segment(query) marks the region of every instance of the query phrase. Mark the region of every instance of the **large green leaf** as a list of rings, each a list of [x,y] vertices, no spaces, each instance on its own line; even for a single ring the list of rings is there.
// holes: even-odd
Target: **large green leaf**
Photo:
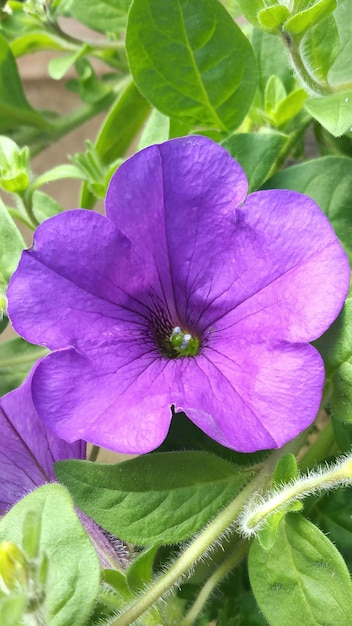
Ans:
[[[133,0],[129,16],[126,39],[126,46],[131,70],[137,85],[143,94],[163,113],[190,123],[226,131],[234,129],[241,123],[253,99],[256,83],[255,59],[250,43],[221,4],[215,0],[164,0]]]
[[[340,44],[337,26],[334,16],[331,15],[307,31],[303,39],[300,50],[305,64],[308,66],[310,72],[315,76],[318,81],[327,81],[329,71],[338,53]]]
[[[21,623],[45,624],[47,626],[84,626],[91,612],[99,589],[100,577],[100,569],[98,556],[91,542],[76,515],[72,501],[68,493],[61,485],[49,484],[37,489],[19,502],[0,522],[0,541],[11,541],[26,552],[31,544],[38,553],[37,564],[42,556],[47,562],[46,576],[39,572],[37,577],[33,572],[33,564],[30,575],[34,578],[28,581],[28,596],[36,597],[39,605],[34,616]],[[28,522],[31,517],[37,520],[37,527],[29,526]],[[37,554],[28,554],[32,559]]]
[[[191,537],[209,521],[234,495],[243,485],[246,479],[232,464],[206,452],[173,452],[148,455],[111,466],[79,461],[59,462],[55,464],[55,472],[58,480],[68,487],[73,495],[76,504],[102,526],[122,539],[140,545],[148,545],[159,542],[165,544],[176,543]]]
[[[352,53],[352,22],[351,18],[352,6],[352,0],[339,0],[336,10],[334,12],[334,17],[337,26],[340,44],[338,53],[330,69],[328,76],[329,83],[334,86],[339,85],[343,85],[347,83],[351,83],[352,77],[351,57]]]
[[[349,626],[352,622],[352,583],[345,563],[337,549],[319,529],[299,514],[290,514],[280,524],[274,545],[268,550],[263,549],[258,540],[253,541],[249,555],[249,575],[253,591],[259,606],[270,626],[281,626],[289,622],[290,626],[317,626],[318,624],[326,626]]]

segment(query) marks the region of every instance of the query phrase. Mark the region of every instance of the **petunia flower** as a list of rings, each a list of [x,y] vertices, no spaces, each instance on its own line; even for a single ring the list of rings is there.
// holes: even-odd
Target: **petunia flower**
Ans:
[[[279,447],[310,425],[318,412],[324,381],[324,367],[319,353],[308,343],[321,335],[335,319],[343,304],[349,284],[349,264],[330,224],[318,206],[307,196],[284,190],[260,191],[247,196],[247,180],[241,167],[222,147],[203,136],[176,139],[141,151],[121,165],[111,180],[106,199],[106,216],[83,210],[69,211],[47,220],[36,231],[33,248],[24,252],[8,289],[9,315],[17,332],[29,341],[45,345],[53,351],[39,365],[33,378],[34,403],[45,424],[69,443],[81,438],[123,453],[145,453],[159,446],[167,434],[173,410],[175,420],[181,410],[203,431],[223,445],[244,452]]]
[[[79,440],[74,443],[68,443],[59,438],[52,432],[45,427],[39,418],[32,401],[31,390],[32,371],[26,381],[17,389],[7,394],[0,399],[0,427],[1,437],[0,460],[0,516],[4,514],[22,498],[35,489],[48,482],[56,481],[53,466],[56,461],[76,458],[81,459],[86,459],[86,442]],[[102,567],[107,568],[119,566],[125,567],[128,562],[128,554],[125,545],[118,539],[112,536],[101,528],[91,519],[81,511],[77,510],[77,514],[94,544],[99,556]]]

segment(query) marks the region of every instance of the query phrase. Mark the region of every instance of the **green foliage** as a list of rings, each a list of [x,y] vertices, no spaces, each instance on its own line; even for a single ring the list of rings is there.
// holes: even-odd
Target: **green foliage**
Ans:
[[[308,112],[330,132],[333,136],[338,137],[352,129],[352,89],[336,93],[332,95],[321,98],[308,98],[305,102],[305,107]]]
[[[349,626],[352,618],[352,584],[346,565],[338,551],[326,536],[315,526],[298,514],[291,514],[281,522],[274,545],[268,550],[263,549],[258,540],[253,541],[249,555],[249,575],[254,594],[261,610],[271,626],[282,626],[287,620],[288,615],[291,626],[315,626],[320,623],[329,626]]]
[[[246,477],[228,462],[205,452],[176,452],[147,455],[112,466],[90,463],[82,461],[63,461],[55,464],[55,472],[58,480],[68,487],[78,505],[102,526],[124,540],[141,545],[156,543],[168,544],[182,541],[192,536],[212,518],[220,508],[224,507],[246,481]]]
[[[16,599],[16,611],[18,611],[17,589],[21,592],[21,599],[25,597],[25,606],[21,605],[27,624],[30,618],[35,623],[44,623],[48,626],[85,626],[98,592],[100,579],[98,557],[92,544],[76,515],[71,499],[64,488],[55,484],[43,486],[26,497],[13,507],[0,523],[0,541],[9,541],[17,545],[24,555],[21,568],[16,570],[17,583],[14,587],[14,594],[9,596]],[[8,606],[3,606],[0,598],[1,613],[11,614]],[[9,626],[14,623],[11,617],[9,621],[2,621],[3,626]],[[30,544],[34,550],[28,552]],[[36,522],[33,526],[33,512]]]
[[[33,365],[35,361],[44,356],[47,352],[46,348],[27,343],[21,337],[16,337],[0,344],[0,396],[16,388],[21,384]]]
[[[320,497],[309,513],[310,519],[326,534],[343,556],[349,568],[352,573],[352,504],[351,491],[348,489],[340,489]],[[350,430],[350,440],[351,438],[351,428]]]
[[[245,171],[249,185],[249,192],[255,191],[263,184],[270,174],[289,139],[286,135],[275,132],[265,132],[261,133],[238,133],[231,136],[222,142],[222,144],[234,158],[238,161]]]
[[[162,4],[156,0],[134,0],[129,16],[126,40],[126,45],[131,71],[139,89],[162,113],[189,123],[227,131],[239,127],[252,101],[256,84],[256,73],[254,57],[249,42],[220,3],[215,0],[203,0],[201,12],[197,0],[165,0]]]
[[[125,29],[127,21],[128,11],[132,0],[103,0],[98,3],[87,0],[65,0],[59,7],[58,13],[63,11],[63,13],[71,16],[94,30],[106,33],[106,32],[117,33]]]

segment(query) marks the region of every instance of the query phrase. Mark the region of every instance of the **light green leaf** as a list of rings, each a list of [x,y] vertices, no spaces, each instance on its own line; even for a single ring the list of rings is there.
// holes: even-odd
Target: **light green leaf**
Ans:
[[[269,115],[276,111],[280,102],[285,99],[287,94],[284,86],[282,82],[278,76],[272,75],[269,79],[266,85],[265,89],[264,98],[264,102],[265,112]]]
[[[310,511],[310,517],[314,523],[316,523],[322,531],[326,533],[343,555],[351,572],[352,568],[352,501],[350,489],[340,489],[328,493],[318,500],[316,504]]]
[[[267,6],[265,0],[236,0],[236,1],[242,12],[244,17],[251,23],[259,29],[261,25],[257,18],[259,12]]]
[[[22,338],[18,337],[10,340],[0,343],[0,396],[16,388],[21,384],[35,362],[49,352],[45,348],[27,343]]]
[[[92,29],[98,31],[105,33],[110,32],[115,34],[124,30],[126,26],[128,11],[132,0],[101,0],[98,2],[93,2],[90,0],[72,0],[65,3],[65,15],[70,15]]]
[[[337,4],[336,0],[319,0],[311,6],[297,13],[286,21],[284,27],[286,31],[293,35],[297,35],[301,34],[331,14],[335,9]]]
[[[79,59],[86,54],[89,48],[86,44],[80,47],[77,51],[54,58],[49,61],[48,68],[49,73],[50,77],[56,80],[60,80],[75,63]]]
[[[6,291],[7,286],[10,278],[17,266],[22,250],[26,247],[23,238],[14,222],[10,216],[0,197],[0,290]]]
[[[232,464],[206,452],[171,452],[147,455],[115,465],[103,465],[77,461],[59,462],[55,464],[55,472],[58,480],[68,487],[73,495],[77,505],[102,526],[122,539],[140,545],[150,545],[156,543],[168,544],[182,541],[192,536],[210,520],[234,495],[243,486],[245,479]]]
[[[301,111],[305,101],[307,97],[307,94],[304,89],[299,88],[289,93],[287,97],[282,100],[278,105],[274,115],[275,122],[278,127],[282,126],[294,118]]]
[[[334,136],[337,137],[352,129],[352,90],[340,92],[328,96],[309,98],[305,101],[304,105],[307,111]]]
[[[151,115],[147,121],[138,144],[138,151],[150,145],[160,143],[165,141],[169,139],[170,123],[169,118],[161,113],[157,109],[153,109]]]
[[[279,525],[275,543],[270,550],[263,549],[258,540],[254,541],[250,549],[249,558],[249,575],[252,588],[260,609],[271,626],[284,626],[289,615],[290,626],[316,626],[320,624],[327,626],[350,626],[352,619],[352,584],[346,565],[337,549],[319,529],[304,518],[297,514],[290,514]]]
[[[194,124],[226,131],[235,129],[244,118],[252,101],[256,85],[256,70],[253,52],[247,39],[218,0],[203,0],[200,6],[198,0],[164,0],[162,4],[157,0],[134,0],[130,11],[126,39],[126,45],[131,71],[138,87],[157,109],[166,115]]]
[[[276,5],[260,10],[257,16],[258,21],[261,27],[266,29],[270,32],[275,32],[279,30],[290,15],[290,13],[287,7],[280,5]]]
[[[64,210],[51,196],[41,191],[37,190],[33,192],[32,201],[32,208],[33,214],[38,223],[42,223],[46,219],[55,215],[56,215]]]
[[[257,190],[266,180],[279,157],[280,154],[288,140],[286,135],[274,132],[265,132],[261,133],[241,133],[235,134],[222,142],[222,144],[234,158],[238,161],[245,171],[248,180],[250,192]]]
[[[72,501],[68,493],[62,486],[55,484],[47,484],[31,493],[14,506],[0,522],[0,541],[7,540],[21,547],[23,538],[23,529],[28,512],[35,511],[40,519],[40,541],[39,546],[40,554],[48,561],[46,577],[39,572],[37,577],[32,571],[33,579],[29,581],[28,595],[36,594],[39,606],[35,611],[35,617],[31,623],[42,623],[48,626],[84,626],[91,612],[99,589],[100,577],[100,569],[98,556],[91,542],[76,515]]]

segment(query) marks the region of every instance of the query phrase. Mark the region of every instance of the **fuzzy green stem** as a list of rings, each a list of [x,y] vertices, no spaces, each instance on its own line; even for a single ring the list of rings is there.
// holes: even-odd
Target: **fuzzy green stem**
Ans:
[[[298,35],[294,40],[289,33],[286,38],[284,33],[283,36],[283,41],[290,56],[291,62],[294,70],[297,75],[310,92],[319,96],[325,96],[333,94],[333,89],[326,83],[320,83],[308,71],[304,63],[300,53],[300,47],[301,39]]]
[[[222,563],[208,579],[201,590],[196,600],[184,618],[177,626],[192,626],[199,615],[216,587],[227,574],[240,563],[248,551],[249,545],[250,545],[248,541],[240,541],[232,552]]]
[[[323,490],[329,490],[352,484],[352,456],[348,457],[343,457],[331,467],[326,469],[318,469],[318,471],[301,477],[294,482],[286,485],[267,494],[264,501],[263,500],[249,504],[240,519],[239,527],[241,532],[248,537],[255,535],[267,522],[270,517],[275,513],[281,510],[285,510],[288,504],[304,499],[307,496]]]
[[[296,452],[301,447],[306,433],[302,433],[299,437],[272,453],[256,476],[236,497],[229,505],[219,513],[197,537],[191,542],[167,571],[158,578],[113,622],[110,626],[130,626],[146,611],[153,605],[184,576],[207,551],[213,545],[223,536],[225,532],[233,526],[234,522],[251,495],[266,487],[279,458],[289,452]]]

